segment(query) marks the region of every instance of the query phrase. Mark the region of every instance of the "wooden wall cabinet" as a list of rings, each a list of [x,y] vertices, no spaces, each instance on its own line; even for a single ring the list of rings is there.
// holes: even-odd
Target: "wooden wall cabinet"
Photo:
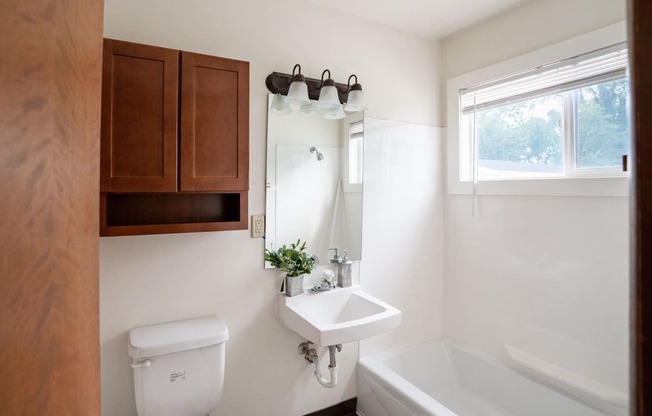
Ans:
[[[105,39],[103,63],[100,222],[101,236],[247,229],[249,94],[249,66],[246,62],[120,41]]]

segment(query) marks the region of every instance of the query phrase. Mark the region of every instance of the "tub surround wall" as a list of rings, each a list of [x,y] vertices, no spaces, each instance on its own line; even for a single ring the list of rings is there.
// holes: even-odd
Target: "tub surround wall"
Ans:
[[[477,349],[511,366],[516,364],[507,355],[506,344],[623,393],[628,392],[628,304],[629,291],[628,268],[628,198],[591,197],[511,196],[481,196],[477,198],[478,215],[471,217],[471,196],[449,195],[446,202],[446,304],[445,331],[447,337]],[[529,2],[505,14],[442,41],[444,75],[447,79],[625,19],[625,1],[580,0],[572,1],[543,0]],[[555,31],[546,30],[550,21],[555,21]]]
[[[450,308],[446,323],[447,336],[514,366],[507,354],[507,345],[622,392],[627,392],[628,361],[628,199],[622,198],[479,197],[480,215],[470,217],[470,197],[453,197],[447,204],[447,257],[451,262],[448,278],[447,304]]]
[[[225,386],[219,408],[213,415],[276,416],[299,415],[326,408],[355,396],[355,365],[358,355],[357,343],[348,343],[338,355],[339,387],[326,390],[313,379],[312,368],[295,352],[302,338],[281,326],[275,318],[275,299],[283,275],[276,270],[263,270],[263,240],[250,238],[249,230],[212,233],[100,238],[102,413],[107,416],[135,416],[132,376],[126,351],[127,332],[131,327],[218,313],[228,325],[231,337],[226,346]],[[273,71],[288,72],[299,62],[306,77],[318,77],[328,67],[337,82],[345,81],[351,73],[356,73],[370,104],[366,116],[433,125],[439,125],[439,44],[300,0],[265,2],[249,0],[208,1],[106,0],[105,37],[250,61],[250,214],[265,213],[265,176],[267,100],[265,77]],[[420,217],[402,216],[400,222],[392,220],[392,239],[410,244],[415,243],[413,233],[424,226]],[[424,254],[440,248],[429,236],[420,251],[423,255],[404,263],[401,271],[407,275],[423,275],[432,256]],[[389,238],[365,238],[363,264],[382,257],[393,244]],[[421,322],[412,336],[420,339],[436,335],[442,319],[435,316],[429,323]],[[423,198],[418,192],[401,194],[405,205],[424,210],[432,197]],[[364,219],[364,233],[387,229],[386,217],[379,215]],[[431,297],[422,296],[412,301],[413,309],[435,310]],[[388,272],[366,278],[368,283],[390,278]],[[391,184],[382,182],[374,186],[381,192]],[[410,68],[410,76],[398,77],[406,68]],[[407,169],[413,161],[401,158]]]
[[[365,118],[365,178],[363,216],[363,261],[361,265],[361,284],[367,292],[403,311],[401,327],[360,342],[360,355],[365,356],[441,335],[443,307],[443,230],[444,226],[443,207],[444,202],[442,169],[443,129],[421,125]]]

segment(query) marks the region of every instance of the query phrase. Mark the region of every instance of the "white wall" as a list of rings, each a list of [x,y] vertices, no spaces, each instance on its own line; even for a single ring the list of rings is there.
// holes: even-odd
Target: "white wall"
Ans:
[[[280,326],[275,317],[274,302],[282,275],[275,270],[263,270],[263,240],[250,238],[248,230],[192,234],[102,238],[100,267],[102,407],[105,416],[134,416],[133,382],[126,353],[127,333],[130,327],[217,313],[226,321],[232,338],[227,342],[226,384],[220,406],[213,416],[296,416],[320,409],[355,396],[354,366],[357,359],[358,344],[347,344],[338,358],[340,385],[334,389],[324,389],[313,379],[312,370],[295,351],[302,338]],[[369,101],[368,116],[439,126],[439,44],[299,0],[256,1],[252,0],[191,0],[182,2],[171,0],[105,0],[105,37],[113,38],[244,60],[251,62],[250,151],[250,213],[264,213],[267,91],[263,80],[271,71],[291,72],[294,63],[301,63],[304,75],[318,79],[323,69],[330,68],[335,80],[344,83],[351,73],[356,73]],[[391,233],[381,238],[368,238],[387,228],[381,205],[375,205],[376,214],[364,219],[366,263],[382,257],[395,241],[424,244],[419,253],[441,253],[441,245],[432,233],[427,238],[413,237],[425,218],[434,218],[440,213],[417,217],[391,212]],[[432,255],[422,255],[401,264],[401,282],[430,270]],[[439,333],[442,319],[435,315],[430,322],[411,327],[408,339],[422,339]],[[429,210],[432,194],[401,193],[402,204]],[[371,268],[363,279],[369,284],[379,281],[394,282],[398,274]],[[426,311],[436,310],[431,298],[424,296],[410,305],[415,311],[420,303]],[[433,272],[430,283],[420,288],[441,286],[442,277]],[[378,183],[375,188],[381,193],[388,183]],[[432,162],[440,163],[439,154],[431,154]]]
[[[626,16],[626,2],[622,0],[532,0],[496,17],[442,40],[442,72],[444,80],[479,68],[515,57],[599,28],[624,20]]]
[[[471,196],[449,195],[446,202],[445,245],[446,249],[445,336],[477,349],[511,366],[505,346],[510,345],[551,363],[621,392],[627,392],[628,352],[628,198],[524,196],[478,196],[479,214],[471,217]],[[505,14],[442,41],[444,79],[490,65],[624,19],[626,2],[609,0],[542,0],[529,2]]]

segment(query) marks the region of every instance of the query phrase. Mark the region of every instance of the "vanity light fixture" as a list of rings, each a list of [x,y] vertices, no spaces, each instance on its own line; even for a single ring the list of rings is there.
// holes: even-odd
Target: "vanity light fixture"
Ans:
[[[289,114],[293,111],[290,106],[287,102],[285,97],[279,93],[274,95],[270,109],[275,114],[280,115],[284,115]]]
[[[344,110],[348,112],[364,111],[366,107],[362,87],[358,82],[357,75],[353,74],[349,77],[347,84],[337,83],[331,78],[331,73],[329,69],[324,70],[320,79],[309,78],[302,76],[300,64],[295,64],[291,75],[282,73],[274,72],[268,75],[266,81],[267,89],[274,94],[271,111],[277,114],[289,114],[292,110],[302,113],[313,113],[319,110],[325,111],[325,118],[341,118]],[[276,96],[280,94],[280,99]]]
[[[287,95],[286,101],[291,104],[309,104],[310,102],[307,85],[305,81],[305,77],[301,73],[301,66],[298,64],[296,64],[293,69],[292,74],[292,81],[289,87]],[[298,67],[298,72],[295,76],[295,71]]]
[[[361,84],[358,83],[357,76],[354,74],[352,74],[347,81],[347,85],[348,99],[344,109],[348,112],[357,112],[366,110],[364,95]],[[353,85],[351,85],[351,79],[354,77],[355,81]]]
[[[341,105],[340,102],[337,89],[335,86],[335,82],[331,78],[331,74],[329,68],[323,71],[321,77],[321,81],[319,99],[317,103],[318,107],[331,109]],[[328,78],[324,81],[324,75],[328,72]]]

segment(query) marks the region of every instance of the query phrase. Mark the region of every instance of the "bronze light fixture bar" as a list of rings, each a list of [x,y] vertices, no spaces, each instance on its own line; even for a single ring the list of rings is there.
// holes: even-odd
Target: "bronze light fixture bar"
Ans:
[[[272,72],[266,79],[266,85],[269,91],[275,94],[287,95],[294,75],[276,72]],[[321,79],[310,78],[306,77],[305,82],[307,85],[309,98],[313,100],[318,100],[322,83]],[[340,103],[346,103],[348,98],[349,85],[335,82],[335,86],[337,90]]]

